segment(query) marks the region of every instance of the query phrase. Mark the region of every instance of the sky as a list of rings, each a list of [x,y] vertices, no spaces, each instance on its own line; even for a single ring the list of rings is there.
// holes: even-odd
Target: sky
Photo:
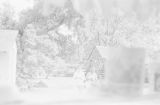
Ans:
[[[117,6],[121,8],[120,10],[125,11],[123,12],[128,11],[129,11],[132,6],[132,2],[135,0],[72,0],[72,1],[74,5],[75,10],[85,16],[87,14],[93,9],[97,11],[98,12],[102,13],[104,15],[108,16],[113,10],[112,6]],[[17,18],[18,16],[19,12],[25,9],[30,8],[33,6],[34,2],[34,0],[0,0],[0,5],[4,2],[6,2],[10,4],[14,9],[16,13]],[[63,6],[63,4],[64,4],[66,0],[44,0],[43,11],[44,15],[48,15],[50,10],[49,5],[53,4],[57,6]],[[144,11],[147,11],[148,8],[144,7]],[[148,0],[139,0],[142,1],[150,1]],[[117,11],[116,9],[113,11]]]
[[[33,0],[0,0],[0,5],[2,5],[4,3],[8,3],[13,7],[16,14],[15,18],[16,16],[18,19],[18,14],[23,10],[28,8],[32,8],[33,4]]]
[[[110,9],[111,1],[115,1],[113,0],[99,0],[101,1],[95,0],[72,0],[74,5],[74,7],[79,13],[83,14],[87,13],[86,14],[92,9],[95,9],[99,11],[100,13],[101,9],[106,10],[104,11],[102,12],[107,12],[108,15],[108,11],[106,11]],[[2,2],[6,2],[8,3],[12,6],[13,6],[14,9],[18,17],[18,13],[24,9],[25,9],[29,8],[33,6],[33,1],[35,0],[0,0],[0,4],[4,3]],[[43,11],[44,9],[44,14],[48,14],[49,11],[48,8],[50,4],[53,4],[57,6],[63,6],[63,4],[64,4],[66,0],[44,0],[44,4]],[[126,1],[124,2],[129,1],[127,0],[119,0],[122,1]],[[125,4],[127,3],[123,3]],[[130,1],[132,0],[129,0]],[[106,8],[107,7],[109,8]]]
[[[19,14],[17,13],[21,13],[19,12],[25,9],[30,8],[33,6],[33,1],[35,0],[0,0],[0,5],[4,3],[5,2],[10,4],[14,9],[17,15]],[[76,10],[81,13],[86,12],[86,10],[88,10],[95,7],[93,5],[93,1],[96,1],[94,0],[72,0],[74,3]],[[48,10],[46,10],[48,7],[48,5],[53,4],[57,6],[62,6],[66,0],[44,0],[44,10],[46,14]],[[105,1],[107,0],[102,0]]]
[[[33,6],[33,0],[0,0],[0,5],[4,3],[5,2],[11,4],[11,6],[13,6],[16,12],[17,11],[18,12],[22,10]]]

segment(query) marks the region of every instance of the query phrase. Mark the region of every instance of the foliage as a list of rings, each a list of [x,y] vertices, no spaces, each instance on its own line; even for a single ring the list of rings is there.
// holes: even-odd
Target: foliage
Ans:
[[[157,57],[154,56],[155,53],[159,53],[160,49],[160,30],[159,14],[158,16],[159,11],[158,6],[155,7],[155,12],[153,9],[155,4],[151,3],[149,6],[153,14],[147,15],[143,15],[148,17],[142,21],[143,17],[140,14],[145,14],[145,10],[143,13],[143,8],[140,7],[146,5],[142,3],[135,4],[137,3],[135,2],[132,4],[138,6],[136,10],[132,10],[137,7],[131,7],[131,9],[125,10],[118,4],[116,4],[120,6],[114,7],[113,6],[113,10],[120,10],[118,11],[110,11],[114,12],[107,17],[100,15],[97,11],[91,10],[86,14],[82,15],[76,11],[71,1],[72,0],[68,0],[63,7],[58,7],[51,5],[45,9],[48,14],[44,14],[44,9],[43,0],[38,0],[32,9],[25,10],[21,12],[19,24],[13,21],[13,17],[14,13],[9,6],[5,9],[6,11],[1,12],[0,21],[0,29],[14,29],[18,27],[20,32],[17,38],[18,57],[17,58],[17,81],[19,81],[23,84],[30,84],[32,79],[39,78],[47,78],[53,74],[60,72],[65,72],[74,71],[82,67],[85,72],[88,73],[92,70],[98,74],[103,68],[103,60],[99,55],[96,50],[96,46],[115,46],[124,45],[128,47],[141,47],[147,49],[147,61],[149,58],[149,62]],[[70,71],[69,67],[70,65],[76,65]]]
[[[70,27],[73,27],[72,23],[71,25],[71,20],[74,24],[73,20],[77,17],[71,14],[73,14],[71,9],[70,11],[68,4],[67,3],[65,8],[59,8],[53,7],[53,9],[52,13],[48,16],[47,17],[43,16],[41,9],[41,2],[38,2],[33,9],[28,10],[22,13],[21,16],[21,21],[20,28],[21,32],[17,39],[18,51],[18,61],[19,59],[17,66],[18,75],[17,80],[22,82],[22,84],[27,85],[32,84],[31,79],[34,80],[34,79],[43,78],[47,78],[52,75],[52,73],[60,72],[65,73],[68,67],[68,66],[65,61],[65,60],[70,59],[71,61],[70,57],[74,55],[76,48],[76,43],[72,41],[74,34],[71,29]],[[67,28],[66,32],[63,33],[64,29]],[[28,80],[30,81],[26,83],[27,79]],[[66,27],[61,27],[64,25]]]
[[[117,26],[120,20],[118,16],[116,16],[105,21],[103,17],[93,11],[86,16],[83,17],[74,10],[73,6],[70,0],[66,2],[65,7],[61,8],[51,6],[52,11],[49,16],[45,17],[42,13],[41,8],[43,2],[38,2],[33,9],[27,11],[22,13],[21,22],[22,26],[22,35],[20,35],[19,44],[19,58],[20,62],[17,66],[18,71],[27,74],[32,78],[38,78],[44,75],[48,78],[52,73],[61,72],[62,74],[67,72],[73,71],[82,67],[85,71],[87,73],[93,70],[97,73],[102,69],[103,65],[103,61],[99,55],[96,51],[96,46],[117,46],[118,42],[115,36],[117,30]],[[77,65],[77,67],[70,71],[69,65]]]
[[[16,26],[17,23],[15,19],[16,18],[13,18],[15,15],[13,8],[10,4],[6,3],[4,3],[1,8],[0,11],[0,28],[3,29],[13,29],[17,28],[17,24]]]

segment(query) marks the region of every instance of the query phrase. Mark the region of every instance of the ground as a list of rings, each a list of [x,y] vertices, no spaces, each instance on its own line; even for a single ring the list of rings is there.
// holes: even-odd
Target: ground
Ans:
[[[105,104],[112,105],[153,105],[159,105],[160,100],[159,99],[160,95],[153,94],[151,95],[147,95],[140,97],[123,97],[104,95],[96,94],[95,90],[91,90],[88,92],[89,91],[82,89],[84,88],[78,88],[76,87],[77,81],[76,82],[73,78],[68,78],[58,77],[54,78],[50,78],[49,80],[45,80],[45,81],[48,85],[48,88],[45,88],[35,89],[29,92],[24,92],[21,98],[24,100],[19,103],[14,104],[14,103],[8,105],[107,105]]]

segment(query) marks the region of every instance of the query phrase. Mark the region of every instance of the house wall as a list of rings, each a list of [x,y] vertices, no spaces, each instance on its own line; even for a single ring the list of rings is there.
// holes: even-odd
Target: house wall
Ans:
[[[105,79],[104,79],[106,87],[111,91],[122,94],[128,94],[128,93],[132,94],[138,93],[138,94],[142,92],[144,81],[144,68],[145,52],[143,49],[137,48],[127,48],[123,47],[113,48],[108,48],[104,47],[101,51],[105,51],[100,53],[102,54],[106,54],[105,57],[105,62],[104,66],[105,70],[104,72],[105,76]]]

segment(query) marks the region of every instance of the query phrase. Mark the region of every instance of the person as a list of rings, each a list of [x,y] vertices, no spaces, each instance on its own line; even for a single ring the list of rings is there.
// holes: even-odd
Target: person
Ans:
[[[79,90],[84,87],[84,83],[86,79],[85,74],[85,70],[82,68],[78,69],[74,74],[73,77],[76,82],[76,88],[77,86]]]
[[[86,78],[86,84],[85,82],[86,87],[88,87],[92,86],[95,81],[96,83],[96,81],[98,78],[96,73],[95,70],[91,70],[91,71],[87,73]]]

